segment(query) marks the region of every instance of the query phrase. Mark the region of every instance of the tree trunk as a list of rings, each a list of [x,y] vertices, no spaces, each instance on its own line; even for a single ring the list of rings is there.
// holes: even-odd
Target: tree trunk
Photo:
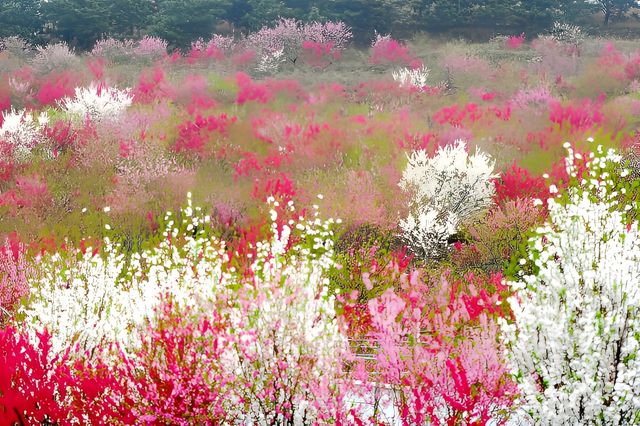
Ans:
[[[611,11],[612,10],[608,9],[604,11],[604,25],[607,26],[609,25],[609,23],[611,16]]]

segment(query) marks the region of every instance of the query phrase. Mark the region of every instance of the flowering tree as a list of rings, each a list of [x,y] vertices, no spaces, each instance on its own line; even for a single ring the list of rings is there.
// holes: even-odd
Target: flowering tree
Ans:
[[[434,157],[429,157],[425,150],[413,151],[399,185],[403,190],[412,192],[409,216],[400,222],[400,227],[410,247],[418,254],[425,257],[440,256],[447,247],[448,238],[454,234],[460,224],[469,220],[486,209],[491,203],[495,189],[492,180],[497,176],[493,174],[494,164],[490,157],[479,150],[471,157],[466,150],[466,142],[459,140],[452,145],[439,148]]]
[[[75,98],[65,98],[59,102],[60,107],[67,113],[83,120],[88,118],[93,122],[99,122],[116,119],[132,104],[133,98],[130,89],[121,90],[92,84],[88,87],[84,88],[80,87],[75,89]]]
[[[4,245],[0,247],[0,324],[4,323],[10,317],[15,306],[20,299],[28,295],[29,289],[27,281],[34,271],[32,267],[25,257],[25,247],[13,239],[9,239]]]
[[[259,57],[259,63],[267,63],[272,64],[272,71],[277,69],[279,63],[288,61],[295,65],[303,50],[303,42],[311,42],[316,45],[329,46],[334,53],[344,50],[352,37],[350,29],[342,22],[331,22],[321,23],[317,22],[303,23],[294,19],[281,19],[274,27],[264,27],[260,30],[249,35],[246,41],[247,47],[256,51]],[[262,65],[262,69],[266,69],[266,65]]]
[[[72,397],[79,406],[114,400],[143,419],[189,424],[207,419],[240,419],[248,424],[315,424],[342,414],[344,406],[342,388],[338,379],[342,374],[342,355],[347,353],[347,344],[334,310],[334,297],[329,294],[326,273],[333,264],[332,220],[322,221],[316,215],[309,219],[285,220],[293,215],[293,203],[281,206],[271,197],[271,238],[235,247],[234,254],[241,259],[232,259],[223,243],[209,235],[209,218],[189,203],[181,212],[182,220],[178,223],[170,213],[165,218],[165,239],[153,248],[125,257],[118,245],[105,240],[102,253],[90,249],[46,256],[41,260],[41,275],[34,282],[30,300],[22,310],[23,325],[33,339],[47,329],[47,353],[79,359],[80,376],[102,380],[108,391],[89,398],[81,393]],[[70,347],[79,349],[71,355],[63,350]],[[106,350],[115,343],[119,351]]]
[[[395,81],[399,83],[399,85],[403,87],[416,88],[421,90],[427,85],[427,81],[430,71],[427,67],[422,66],[422,67],[414,69],[406,68],[406,67],[393,72],[392,76]]]
[[[48,115],[44,112],[37,117],[32,113],[25,110],[16,111],[12,109],[2,114],[2,125],[0,128],[0,142],[7,144],[6,149],[0,150],[0,159],[5,161],[8,159],[2,158],[5,154],[1,151],[9,151],[9,158],[19,162],[23,162],[27,160],[31,154],[32,150],[41,143],[45,139],[41,128],[48,123]]]
[[[509,345],[508,359],[521,390],[523,406],[539,424],[599,424],[603,425],[636,424],[640,421],[640,363],[637,356],[640,345],[640,290],[637,283],[640,278],[640,237],[637,222],[628,222],[625,211],[633,207],[620,201],[628,190],[617,182],[621,158],[612,151],[605,152],[598,146],[597,154],[590,154],[586,173],[579,173],[575,159],[581,156],[569,149],[567,171],[576,181],[563,196],[548,201],[549,219],[531,240],[527,257],[519,262],[526,268],[510,285],[518,293],[509,300],[515,321],[512,325],[503,322],[503,332]],[[629,173],[623,169],[621,176]]]
[[[445,272],[439,281],[422,278],[419,270],[400,275],[399,291],[388,290],[381,296],[369,302],[370,331],[366,340],[375,360],[370,379],[391,387],[393,396],[385,401],[378,402],[381,412],[391,413],[391,424],[414,425],[430,424],[437,425],[454,425],[463,424],[484,425],[491,421],[498,422],[506,418],[516,391],[514,382],[510,380],[501,353],[503,349],[497,339],[499,329],[495,318],[502,315],[498,294],[490,295],[474,283],[484,287],[494,282],[500,287],[501,276],[497,275],[484,282],[482,277],[468,276],[463,284]],[[370,391],[362,399],[375,406],[375,393]]]

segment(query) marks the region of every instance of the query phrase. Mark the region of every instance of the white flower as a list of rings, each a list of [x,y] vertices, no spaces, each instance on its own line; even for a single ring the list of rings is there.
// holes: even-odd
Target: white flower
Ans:
[[[264,53],[259,59],[256,65],[256,71],[263,73],[273,73],[277,71],[279,67],[282,63],[286,62],[286,58],[284,54],[284,49],[280,49]]]

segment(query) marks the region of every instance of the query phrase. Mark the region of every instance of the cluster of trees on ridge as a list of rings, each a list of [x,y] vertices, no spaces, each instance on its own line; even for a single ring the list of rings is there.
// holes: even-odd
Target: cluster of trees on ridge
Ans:
[[[453,28],[482,28],[496,32],[536,32],[548,28],[554,21],[577,22],[598,13],[602,14],[604,24],[626,17],[634,7],[640,7],[640,1],[633,0],[345,0],[1,0],[0,5],[0,37],[17,35],[36,45],[53,41],[64,41],[79,49],[89,49],[96,40],[106,37],[123,38],[136,38],[147,34],[161,37],[169,42],[171,47],[185,47],[198,38],[206,38],[223,24],[240,31],[252,31],[273,23],[280,17],[309,21],[340,20],[352,27],[357,42],[370,40],[374,30],[383,33],[389,32],[401,36],[421,31],[446,31]]]

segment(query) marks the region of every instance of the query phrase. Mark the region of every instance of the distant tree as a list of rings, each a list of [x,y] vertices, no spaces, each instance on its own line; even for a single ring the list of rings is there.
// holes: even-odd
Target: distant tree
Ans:
[[[149,32],[168,41],[172,48],[188,48],[190,43],[200,38],[209,38],[214,31],[216,24],[224,20],[228,9],[231,5],[231,0],[155,0],[156,8],[149,28]]]
[[[403,17],[401,11],[406,4],[414,4],[413,0],[328,0],[322,3],[323,8],[319,9],[321,13],[331,20],[342,21],[352,28],[355,36],[355,40],[361,43],[367,43],[371,41],[374,34],[374,30],[380,33],[389,33],[399,28],[400,24],[413,24]]]
[[[265,26],[271,26],[277,22],[281,18],[288,18],[293,17],[294,14],[292,10],[288,8],[284,1],[280,0],[245,0],[245,2],[249,7],[249,9],[241,21],[241,25],[246,28],[253,31],[258,30]]]
[[[139,37],[141,32],[147,28],[151,22],[154,9],[154,0],[111,0],[106,3],[108,3],[108,17],[109,21],[108,30],[108,35],[119,39],[126,38],[135,38]]]
[[[604,16],[604,25],[608,25],[610,22],[612,17],[620,18],[626,14],[632,7],[639,5],[639,2],[635,0],[596,0],[596,2],[600,8]]]
[[[54,39],[60,39],[79,49],[88,49],[99,39],[109,32],[109,7],[110,1],[106,0],[50,0],[42,3],[42,11],[47,29],[47,33]]]
[[[0,37],[14,36],[18,36],[34,44],[38,43],[42,41],[42,35],[43,23],[40,5],[40,0],[2,0],[0,3]]]
[[[537,32],[550,27],[557,20],[566,20],[571,14],[571,20],[585,9],[577,6],[586,0],[528,0],[524,2],[516,2],[509,0],[416,0],[420,3],[418,7],[420,19],[425,30],[434,29],[444,29],[457,27],[476,26],[506,31],[515,29],[530,32]]]

